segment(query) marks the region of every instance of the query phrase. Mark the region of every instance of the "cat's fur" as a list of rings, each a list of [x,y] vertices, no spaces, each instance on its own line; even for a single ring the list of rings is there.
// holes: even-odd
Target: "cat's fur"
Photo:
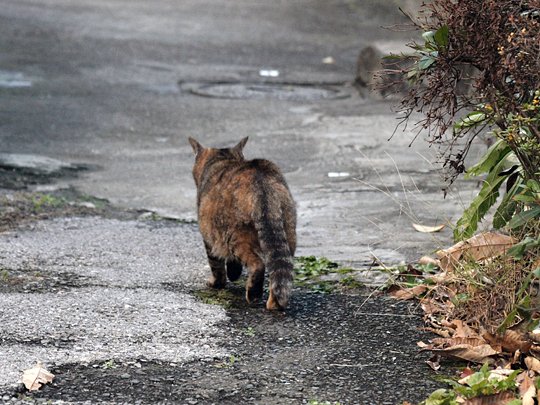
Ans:
[[[269,275],[269,296],[266,306],[268,310],[283,309],[287,306],[291,292],[293,275],[293,258],[296,246],[296,211],[294,202],[284,178],[277,166],[270,161],[262,159],[246,160],[242,151],[248,139],[246,136],[235,147],[225,149],[205,148],[193,138],[188,139],[196,155],[193,171],[193,175],[197,188],[198,221],[212,272],[208,285],[214,288],[224,288],[228,277],[232,282],[240,277],[244,265],[247,269],[246,298],[249,303],[262,299],[265,269]]]

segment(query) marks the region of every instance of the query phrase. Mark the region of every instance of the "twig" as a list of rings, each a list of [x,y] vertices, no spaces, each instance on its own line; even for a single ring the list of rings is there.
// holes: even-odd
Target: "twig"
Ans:
[[[328,365],[328,366],[339,367],[356,367],[361,368],[371,366],[376,366],[376,364],[337,364],[333,363]]]
[[[363,315],[378,316],[397,317],[416,317],[416,315],[397,314],[391,313],[379,313],[361,312],[356,312],[355,315]]]

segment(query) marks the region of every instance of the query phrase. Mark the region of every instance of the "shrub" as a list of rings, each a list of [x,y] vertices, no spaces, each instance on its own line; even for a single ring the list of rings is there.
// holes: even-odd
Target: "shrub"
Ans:
[[[439,146],[441,162],[445,170],[447,182],[451,183],[465,171],[467,176],[487,174],[480,192],[458,222],[453,236],[459,240],[471,236],[486,213],[496,202],[501,188],[505,183],[507,193],[495,213],[494,224],[496,228],[507,226],[515,231],[523,231],[537,239],[539,235],[540,206],[540,0],[435,0],[430,4],[424,5],[419,18],[410,18],[415,27],[423,31],[423,41],[410,44],[413,54],[400,56],[396,69],[390,69],[383,73],[400,73],[409,82],[409,90],[402,100],[403,122],[407,122],[416,111],[424,115],[417,125],[428,132],[428,141]],[[496,140],[483,158],[473,167],[466,169],[465,160],[474,140],[487,130]]]

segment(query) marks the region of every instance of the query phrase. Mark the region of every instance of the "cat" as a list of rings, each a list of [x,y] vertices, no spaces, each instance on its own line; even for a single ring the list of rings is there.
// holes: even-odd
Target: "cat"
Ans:
[[[246,160],[243,155],[243,149],[248,139],[244,138],[235,147],[223,149],[206,148],[190,136],[189,141],[196,156],[193,168],[193,175],[197,189],[198,224],[205,246],[212,275],[207,284],[213,288],[223,288],[228,280],[235,281],[240,277],[243,267],[247,268],[248,275],[246,283],[246,299],[250,304],[262,299],[265,270],[269,275],[269,296],[265,306],[269,310],[283,310],[287,307],[291,293],[293,277],[293,259],[296,247],[296,207],[285,179],[277,166],[272,162],[262,159]]]

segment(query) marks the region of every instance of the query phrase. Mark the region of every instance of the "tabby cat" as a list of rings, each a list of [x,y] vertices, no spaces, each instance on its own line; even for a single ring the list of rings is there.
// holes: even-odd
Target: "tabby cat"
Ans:
[[[206,148],[193,138],[188,138],[196,156],[193,171],[193,175],[197,189],[197,203],[199,228],[203,238],[212,274],[207,284],[213,288],[223,288],[228,280],[235,281],[240,277],[243,267],[247,267],[246,298],[250,304],[262,299],[265,270],[269,275],[269,297],[266,304],[267,310],[282,310],[286,308],[291,293],[293,274],[293,258],[296,246],[296,211],[294,202],[284,178],[278,167],[272,162],[262,159],[246,160],[243,155],[243,149],[248,139],[246,136],[235,147],[223,149]]]

